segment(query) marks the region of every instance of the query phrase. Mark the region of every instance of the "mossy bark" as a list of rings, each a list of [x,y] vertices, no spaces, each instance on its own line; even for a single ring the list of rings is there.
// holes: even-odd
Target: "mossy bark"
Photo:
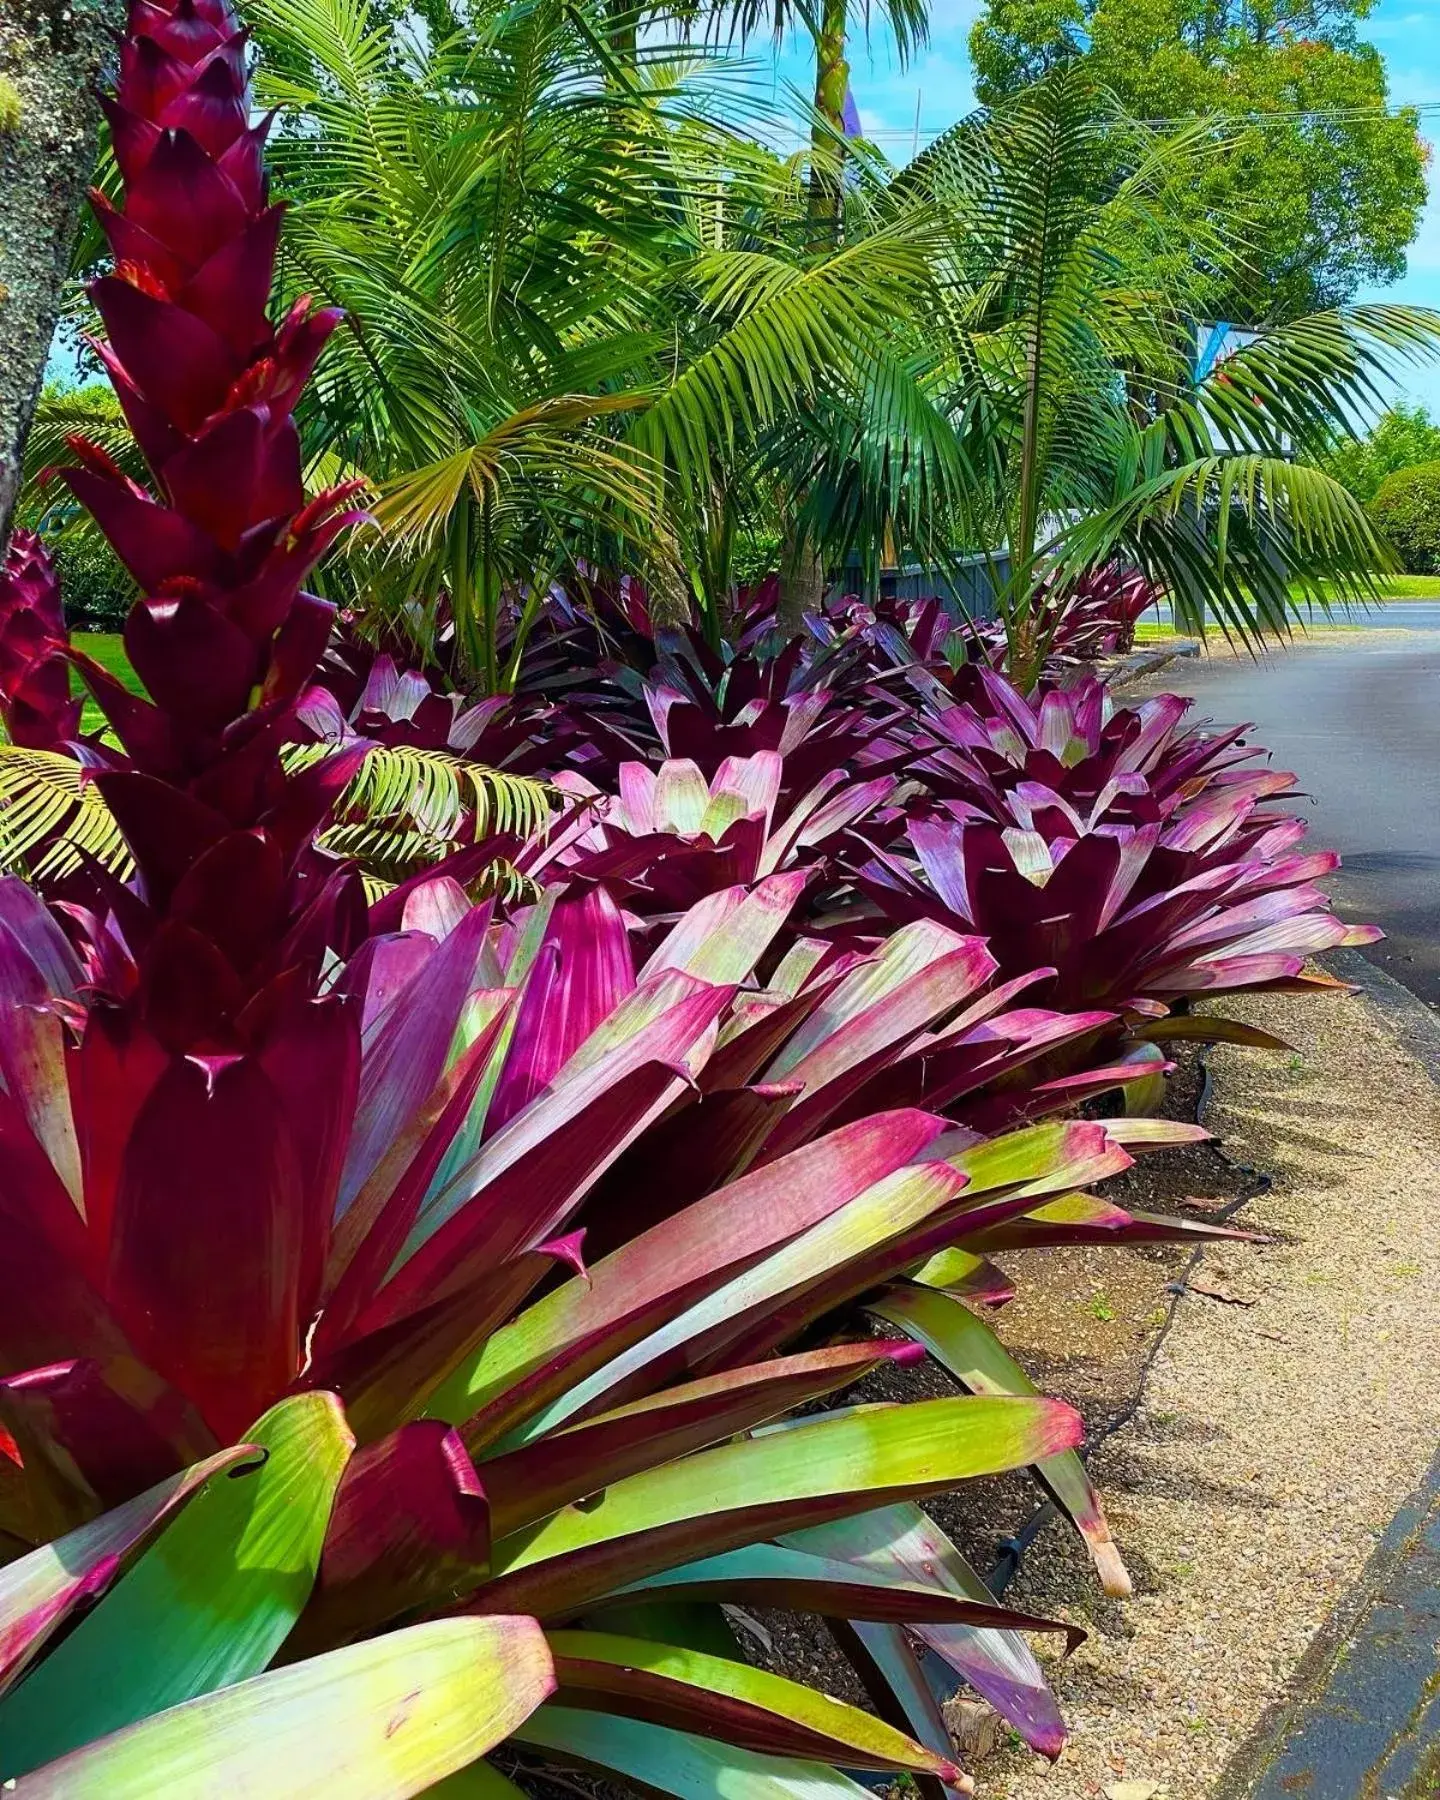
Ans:
[[[126,0],[5,0],[0,9],[0,87],[8,82],[19,103],[6,108],[6,126],[0,130],[0,550],[6,542],[21,480],[24,444],[41,384],[75,238],[81,201],[93,166],[98,124],[98,95],[126,19]]]

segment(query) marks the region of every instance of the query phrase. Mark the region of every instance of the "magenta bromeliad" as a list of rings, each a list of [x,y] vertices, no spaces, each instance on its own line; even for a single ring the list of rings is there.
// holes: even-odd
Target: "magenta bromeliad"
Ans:
[[[77,737],[83,701],[71,696],[67,638],[56,571],[42,540],[36,534],[16,529],[0,570],[0,720],[11,743],[29,749],[56,749]]]
[[[284,1008],[310,996],[323,957],[350,952],[364,935],[364,899],[355,873],[316,857],[313,830],[357,760],[353,750],[297,781],[285,779],[279,751],[293,733],[293,708],[326,646],[334,608],[302,590],[307,573],[349,521],[353,483],[306,501],[293,406],[340,314],[299,301],[277,327],[268,312],[282,207],[268,203],[263,147],[270,121],[251,122],[245,36],[226,0],[133,5],[117,95],[107,108],[124,195],[118,210],[99,194],[93,202],[114,252],[114,269],[90,289],[108,339],[96,345],[153,479],[149,489],[128,478],[98,446],[71,439],[79,464],[59,473],[95,518],[141,590],[125,624],[125,648],[149,698],[136,697],[84,653],[70,651],[120,747],[99,756],[95,781],[129,842],[140,876],[133,889],[103,882],[82,920],[91,990],[174,1051],[227,1056],[276,1028]]]

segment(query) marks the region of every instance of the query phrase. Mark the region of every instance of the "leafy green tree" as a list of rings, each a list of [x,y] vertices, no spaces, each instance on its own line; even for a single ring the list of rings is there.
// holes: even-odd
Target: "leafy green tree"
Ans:
[[[1389,112],[1386,72],[1379,53],[1356,34],[1373,0],[991,0],[970,36],[979,96],[991,104],[1055,67],[1080,60],[1138,116],[1155,121],[1224,114],[1228,131],[1192,189],[1191,201],[1210,216],[1244,228],[1249,254],[1210,284],[1208,315],[1246,324],[1345,303],[1359,287],[1399,278],[1425,202],[1426,151],[1413,109]]]
[[[1321,459],[1321,466],[1361,501],[1371,501],[1388,476],[1424,463],[1440,462],[1440,428],[1424,406],[1400,404],[1385,411],[1365,435],[1342,439]]]
[[[1382,480],[1368,510],[1375,525],[1395,549],[1409,574],[1440,574],[1440,459],[1394,472]]]
[[[33,427],[27,439],[24,466],[26,483],[16,522],[26,529],[43,533],[59,573],[66,618],[73,628],[118,631],[135,597],[134,583],[89,515],[80,508],[62,482],[44,480],[46,471],[71,460],[68,438],[73,433],[103,444],[132,477],[143,477],[144,469],[111,387],[100,383],[73,385],[51,380],[42,391]]]

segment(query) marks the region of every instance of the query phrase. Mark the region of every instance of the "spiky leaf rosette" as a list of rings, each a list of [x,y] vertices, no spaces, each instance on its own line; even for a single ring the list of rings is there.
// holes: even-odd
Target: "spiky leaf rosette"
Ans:
[[[255,1040],[240,1016],[274,978],[299,966],[314,973],[326,951],[347,952],[363,930],[363,899],[353,873],[315,858],[313,832],[358,759],[354,751],[288,783],[279,760],[296,699],[323,652],[334,609],[301,590],[306,574],[346,522],[347,486],[305,501],[292,407],[339,315],[301,300],[277,327],[267,312],[282,209],[268,204],[262,151],[269,121],[251,124],[244,35],[227,0],[135,0],[122,50],[119,92],[107,108],[124,194],[120,208],[94,199],[116,266],[90,290],[109,337],[97,346],[154,479],[149,490],[126,476],[97,445],[71,440],[81,465],[62,472],[75,495],[91,512],[142,589],[125,625],[125,648],[150,697],[139,700],[87,657],[73,655],[125,752],[96,778],[136,857],[139,900],[109,884],[89,925],[91,978],[101,992],[136,1003],[171,1051],[228,1050]]]
[[[10,742],[28,749],[51,749],[77,736],[82,702],[71,698],[68,664],[63,654],[66,638],[58,578],[40,537],[17,529],[0,570],[0,715]]]
[[[591,1636],[591,1614],[672,1600],[769,1602],[877,1627],[864,1641],[898,1695],[925,1692],[904,1633],[910,1628],[1049,1755],[1064,1736],[1052,1695],[1015,1629],[1045,1625],[1001,1610],[912,1502],[975,1474],[1031,1464],[1083,1533],[1111,1589],[1124,1581],[1064,1408],[1037,1398],[973,1312],[1010,1294],[991,1251],[1222,1234],[1225,1228],[1130,1214],[1083,1189],[1129,1166],[1128,1148],[1194,1140],[1199,1128],[1148,1121],[1057,1120],[986,1140],[970,1128],[977,1087],[1106,1022],[1019,1006],[982,944],[927,922],[897,933],[878,956],[832,955],[813,939],[769,967],[807,878],[801,870],[707,896],[652,945],[598,886],[499,921],[434,875],[375,907],[377,934],[337,977],[366,1022],[347,1045],[329,1000],[300,1009],[311,1030],[238,1057],[173,1059],[159,1072],[143,1049],[87,1027],[78,1058],[67,1056],[69,1021],[87,1006],[83,974],[53,916],[21,881],[0,883],[0,1226],[12,1253],[0,1261],[0,1385],[0,1534],[38,1547],[234,1441],[264,1444],[265,1419],[305,1401],[335,1427],[306,1581],[282,1558],[285,1659],[336,1648],[431,1612],[531,1613],[548,1626],[585,1619],[563,1680],[617,1718],[654,1716],[606,1671],[615,1656],[634,1669],[638,1647]],[[744,1715],[666,1688],[667,1713],[722,1744],[843,1766],[936,1770],[903,1745],[833,1741],[839,1714],[787,1687],[783,1717]],[[858,1295],[943,1361],[977,1397],[838,1411],[779,1433],[759,1429],[919,1351],[911,1343],[835,1332]],[[0,1777],[95,1733],[69,1657],[0,1699]],[[87,1586],[86,1539],[68,1546],[10,1636],[20,1652],[108,1583],[110,1564]],[[712,1695],[740,1677],[705,1661],[672,1667]],[[205,1560],[203,1619],[224,1614],[207,1585],[229,1566],[222,1550]],[[531,1741],[579,1755],[568,1717]],[[794,1735],[800,1707],[829,1712],[828,1736]],[[98,1628],[107,1669],[125,1660],[109,1624]],[[1083,1091],[1054,1085],[1037,1106],[1071,1105]]]
[[[1047,967],[1046,1003],[1065,1008],[1105,1006],[1137,1018],[1160,1017],[1180,998],[1254,988],[1337,985],[1331,978],[1305,973],[1306,959],[1331,947],[1365,945],[1383,935],[1375,926],[1352,926],[1334,916],[1329,898],[1313,883],[1338,867],[1338,855],[1304,850],[1305,824],[1266,805],[1294,794],[1294,775],[1255,764],[1241,726],[1213,734],[1184,723],[1190,702],[1173,695],[1158,696],[1133,709],[1117,706],[1102,682],[1088,678],[1065,690],[1044,682],[1029,698],[992,670],[980,671],[973,703],[949,706],[926,721],[936,744],[912,765],[933,796],[909,821],[909,847],[883,852],[856,871],[857,885],[893,920],[928,918],[982,934],[1005,975]]]

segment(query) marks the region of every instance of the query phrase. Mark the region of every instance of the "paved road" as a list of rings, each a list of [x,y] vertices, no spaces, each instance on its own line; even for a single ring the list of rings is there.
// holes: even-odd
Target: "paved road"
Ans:
[[[1436,1643],[1440,1620],[1440,1460],[1436,1460],[1416,1494],[1399,1510],[1358,1581],[1359,1614],[1348,1620],[1343,1610],[1320,1632],[1299,1672],[1303,1692],[1268,1744],[1248,1746],[1222,1795],[1244,1794],[1248,1800],[1356,1800],[1356,1796],[1384,1796],[1388,1800],[1432,1800],[1440,1790],[1440,1696],[1436,1692]],[[1252,1783],[1246,1763],[1260,1768]]]
[[[1348,612],[1337,609],[1331,621],[1318,614],[1312,619],[1315,626],[1324,628],[1327,624],[1356,626],[1365,629],[1392,629],[1408,631],[1440,631],[1440,601],[1404,601],[1386,603],[1366,609],[1356,608]],[[1143,616],[1146,621],[1156,621],[1167,625],[1172,621],[1168,603]]]
[[[1278,766],[1295,770],[1310,799],[1311,840],[1341,850],[1346,865],[1333,884],[1338,908],[1346,918],[1379,923],[1390,935],[1366,954],[1433,1006],[1440,1006],[1440,630],[1328,634],[1254,664],[1249,658],[1177,661],[1143,684],[1142,692],[1166,689],[1195,695],[1198,711],[1224,722],[1252,721]]]

